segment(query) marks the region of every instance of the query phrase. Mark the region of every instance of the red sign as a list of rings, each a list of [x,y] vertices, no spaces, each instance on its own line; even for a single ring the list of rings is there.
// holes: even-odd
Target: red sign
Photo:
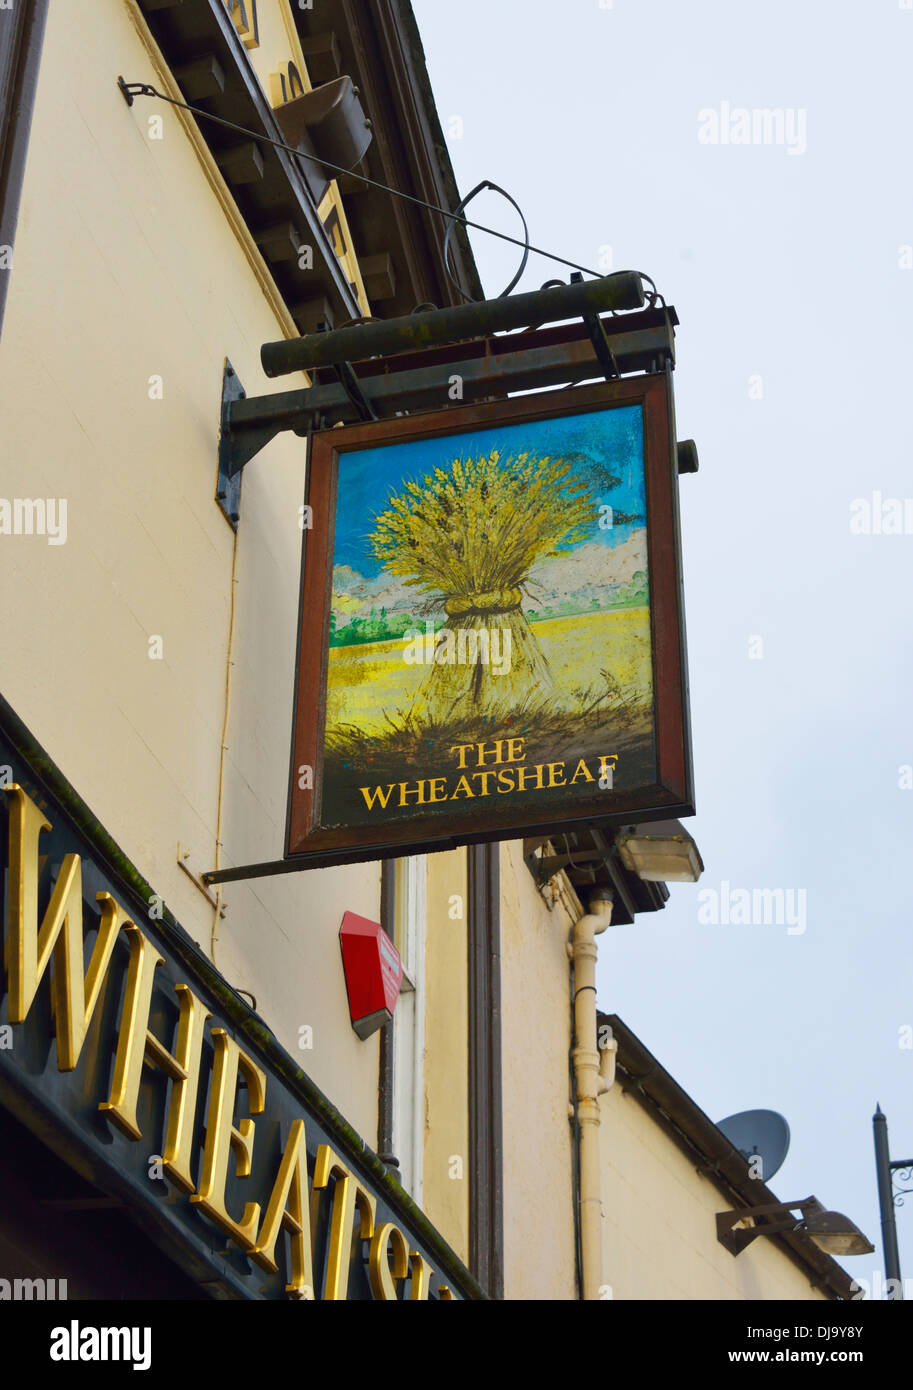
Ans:
[[[376,1030],[391,1021],[402,983],[403,967],[399,952],[379,923],[346,911],[340,931],[340,939],[352,1027],[363,1041]]]

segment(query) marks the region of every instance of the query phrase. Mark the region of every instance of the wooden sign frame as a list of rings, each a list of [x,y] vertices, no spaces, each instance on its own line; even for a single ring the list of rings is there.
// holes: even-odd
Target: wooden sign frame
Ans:
[[[285,858],[303,867],[341,864],[452,848],[457,845],[569,831],[586,826],[610,827],[694,813],[678,512],[678,476],[671,370],[662,373],[420,414],[319,432],[312,436],[307,487],[310,528],[304,531],[295,696]],[[652,773],[639,785],[615,787],[613,774],[622,764],[601,762],[601,784],[591,787],[598,765],[577,769],[581,790],[562,797],[572,765],[557,761],[538,777],[552,783],[531,801],[516,744],[502,749],[502,769],[515,768],[502,787],[519,782],[526,800],[477,795],[449,798],[460,759],[472,761],[471,752],[457,752],[455,765],[441,768],[441,777],[428,783],[426,800],[409,808],[409,796],[423,797],[415,768],[403,764],[406,805],[386,815],[377,797],[371,805],[373,769],[350,774],[364,778],[362,823],[324,812],[339,781],[329,781],[325,742],[330,651],[334,553],[340,462],[353,452],[497,430],[502,426],[527,425],[614,410],[621,406],[641,406],[652,691]],[[506,741],[510,731],[496,728],[482,757],[495,762],[498,738]],[[491,780],[476,777],[475,787],[491,788]],[[611,721],[606,722],[606,738],[611,743]]]

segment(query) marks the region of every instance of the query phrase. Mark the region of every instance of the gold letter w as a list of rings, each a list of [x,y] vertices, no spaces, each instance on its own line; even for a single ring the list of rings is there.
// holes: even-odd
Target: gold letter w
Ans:
[[[10,799],[9,852],[9,921],[5,944],[5,961],[9,979],[9,1021],[13,1024],[24,1023],[36,995],[38,985],[54,953],[52,1004],[56,1021],[58,1069],[65,1072],[75,1069],[120,928],[128,918],[114,899],[105,892],[96,894],[101,907],[101,922],[86,973],[84,963],[81,860],[78,854],[66,854],[39,931],[38,920],[39,836],[52,826],[21,787],[15,784],[2,788]]]

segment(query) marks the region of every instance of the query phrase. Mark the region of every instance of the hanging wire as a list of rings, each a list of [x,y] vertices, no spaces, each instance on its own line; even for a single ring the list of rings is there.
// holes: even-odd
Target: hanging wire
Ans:
[[[498,297],[507,297],[518,283],[527,265],[530,249],[528,226],[522,210],[513,197],[497,184],[484,179],[460,201],[452,217],[462,220],[461,215],[471,200],[483,191],[490,190],[499,194],[512,204],[520,217],[524,232],[523,255],[518,269],[507,286]],[[450,271],[450,256],[451,236],[457,221],[451,221],[447,228],[442,249],[444,270],[453,286],[466,302],[476,302],[464,290]]]
[[[647,282],[652,289],[645,294],[651,309],[658,303],[664,308],[666,307],[666,302],[663,296],[659,293],[653,280],[650,276],[643,272],[633,272],[639,275],[641,279]]]
[[[447,262],[452,225],[457,224],[480,231],[521,248],[524,252],[520,270],[504,294],[508,294],[517,282],[525,267],[529,254],[533,253],[596,278],[600,278],[599,272],[531,244],[527,234],[523,240],[471,220],[462,215],[462,208],[482,189],[489,188],[501,193],[512,203],[519,213],[526,233],[526,221],[518,205],[510,195],[496,185],[485,180],[460,202],[457,212],[453,212],[364,175],[309,154],[262,133],[254,131],[160,92],[152,84],[140,83],[126,84],[121,76],[117,83],[128,104],[138,95],[154,97],[251,139],[265,142],[299,159],[309,159],[326,169],[358,180],[366,185],[438,214],[451,222],[445,240],[445,270],[452,282]],[[651,308],[661,299],[651,278],[640,272],[635,272],[651,285],[653,292],[646,295]]]

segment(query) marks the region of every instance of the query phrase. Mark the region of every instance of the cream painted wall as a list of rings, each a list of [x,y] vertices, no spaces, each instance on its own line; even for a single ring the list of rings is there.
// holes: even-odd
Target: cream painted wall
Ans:
[[[501,846],[502,1059],[503,1091],[505,1298],[518,1300],[569,1299],[576,1297],[572,1130],[569,1120],[570,979],[567,949],[571,918],[559,904],[550,910],[538,892],[522,857],[522,843],[512,841]]]
[[[57,547],[36,536],[0,537],[0,689],[106,827],[203,949],[208,951],[214,911],[176,864],[177,842],[189,847],[199,870],[214,862],[220,749],[225,704],[233,535],[214,500],[223,358],[229,356],[249,394],[275,389],[259,370],[259,346],[288,331],[263,291],[268,275],[255,250],[244,251],[173,108],[144,100],[127,109],[115,81],[155,79],[154,67],[134,25],[128,0],[51,4],[0,355],[3,496],[66,498],[69,539]],[[302,441],[286,434],[245,469],[238,543],[237,602],[224,791],[223,865],[278,858],[283,840],[296,632],[304,461]],[[337,933],[345,908],[373,917],[379,914],[379,866],[370,865],[228,885],[215,962],[231,984],[252,992],[269,1026],[366,1139],[376,1146],[378,1042],[359,1042],[349,1024]],[[150,377],[162,377],[163,400],[149,399]],[[149,660],[149,642],[162,638],[164,660]],[[297,1047],[303,1026],[313,1029],[313,1049]],[[163,139],[152,139],[151,117],[161,117]]]
[[[615,1299],[720,1300],[804,1300],[825,1298],[771,1239],[760,1238],[735,1258],[716,1239],[715,1213],[731,1206],[711,1181],[700,1176],[691,1162],[631,1095],[624,1095],[620,1083],[600,1099],[600,1141],[602,1188],[603,1276]]]
[[[560,894],[551,907],[538,892],[523,860],[520,842],[501,847],[502,1045],[503,1049],[505,1297],[513,1300],[576,1298],[572,1126],[568,1123],[570,1020],[568,941],[573,921],[582,909],[562,875],[552,882]],[[600,1143],[602,1186],[603,1278],[615,1299],[822,1299],[796,1265],[770,1241],[759,1241],[735,1259],[717,1242],[714,1215],[729,1205],[713,1184],[702,1177],[643,1107],[617,1085],[600,1100]]]
[[[467,873],[465,848],[427,856],[427,930],[425,952],[426,1019],[425,1028],[425,1146],[423,1170],[423,1210],[462,1259],[467,1260],[469,1244],[468,1097]],[[451,916],[458,908],[460,916]]]

